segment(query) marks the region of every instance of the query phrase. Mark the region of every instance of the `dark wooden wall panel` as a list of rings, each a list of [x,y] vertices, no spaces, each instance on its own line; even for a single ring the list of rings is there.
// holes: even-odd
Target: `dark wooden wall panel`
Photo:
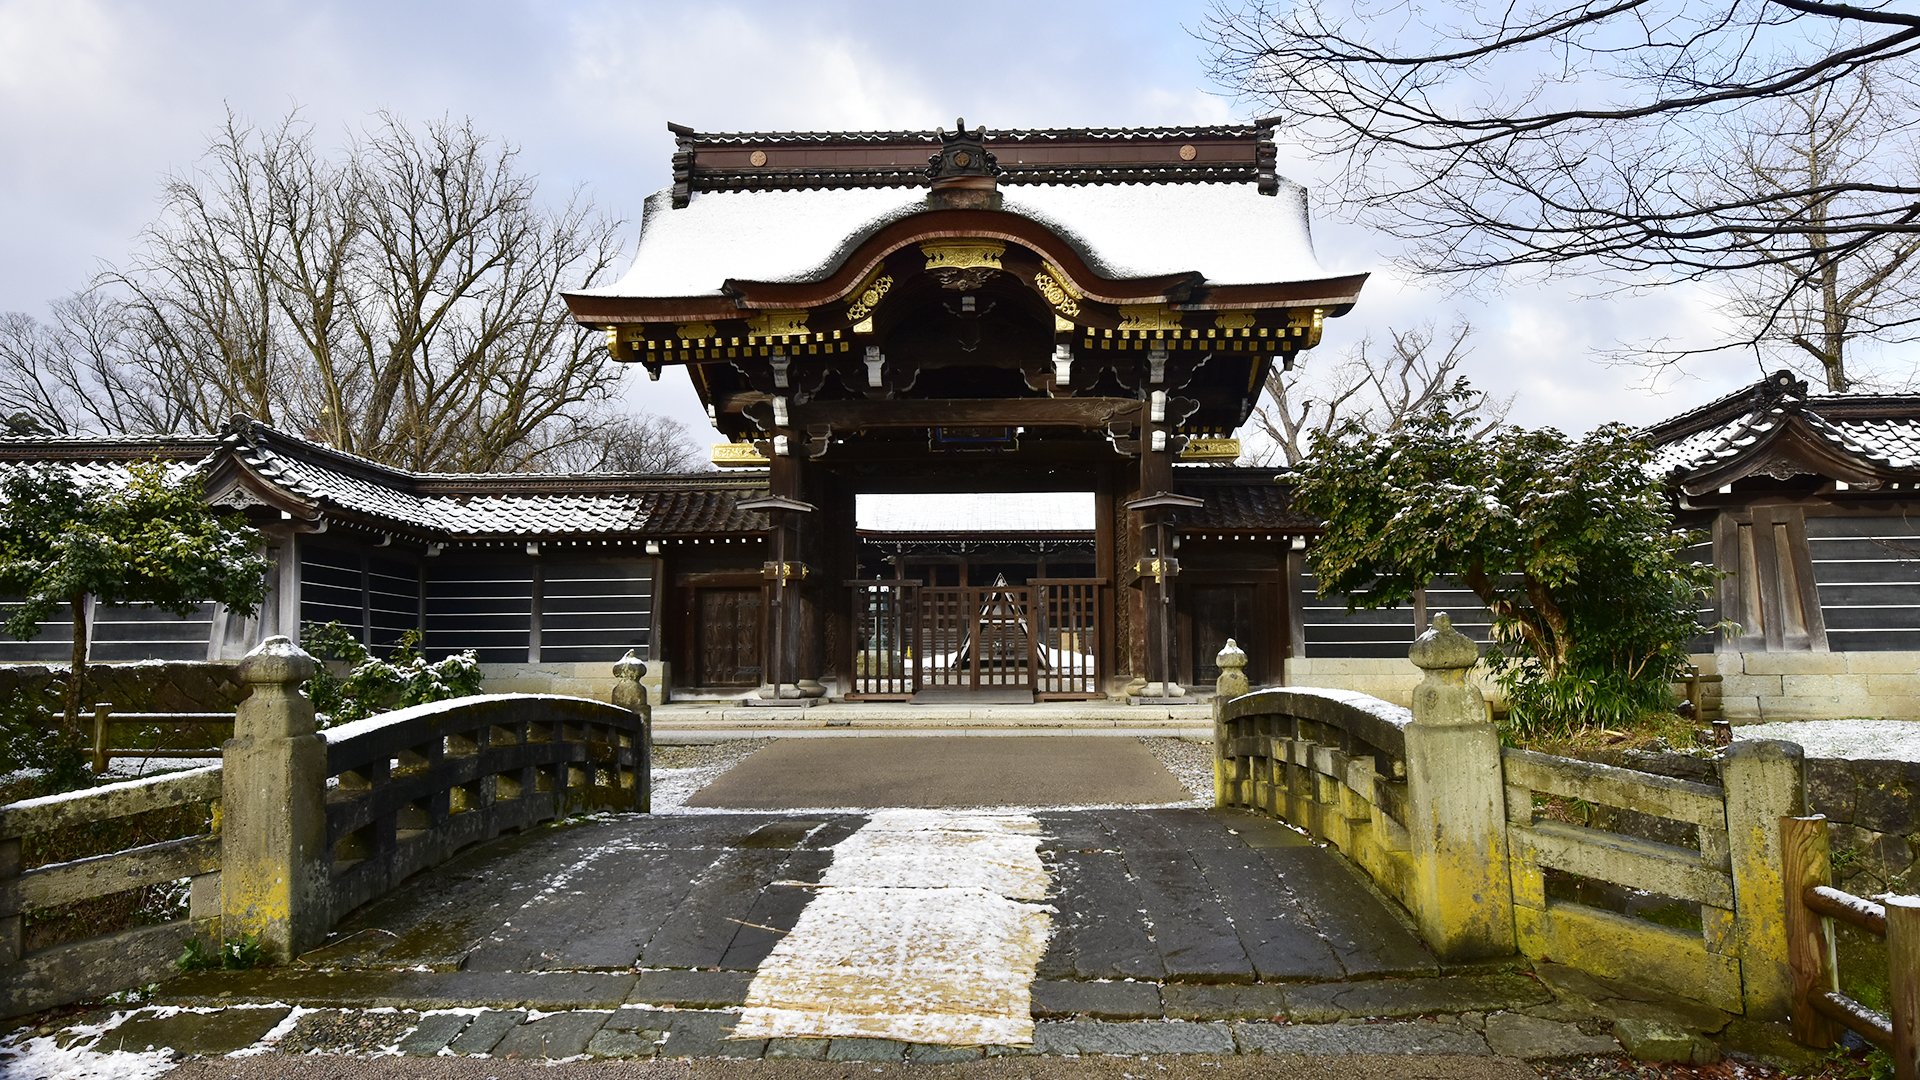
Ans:
[[[1816,586],[1830,646],[1834,651],[1883,651],[1920,650],[1920,524],[1901,517],[1807,517],[1806,528]]]

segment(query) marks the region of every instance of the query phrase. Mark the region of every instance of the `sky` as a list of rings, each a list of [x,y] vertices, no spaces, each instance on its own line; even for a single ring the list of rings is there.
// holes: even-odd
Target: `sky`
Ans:
[[[521,148],[521,162],[556,202],[577,187],[628,223],[631,236],[645,196],[669,183],[672,121],[706,131],[932,129],[961,117],[991,127],[1117,126],[1248,121],[1259,111],[1208,83],[1200,28],[1205,0],[978,0],[961,8],[909,0],[818,2],[437,2],[0,0],[0,310],[44,315],[48,302],[82,287],[104,266],[124,261],[157,208],[163,178],[192,168],[227,109],[266,125],[297,106],[328,144],[385,109],[412,120],[471,116],[479,129]],[[1444,327],[1464,317],[1477,329],[1465,372],[1480,388],[1517,396],[1510,420],[1580,433],[1608,420],[1647,424],[1739,388],[1759,375],[1752,359],[1733,355],[1693,364],[1688,375],[1648,389],[1642,372],[1606,366],[1595,358],[1624,344],[1662,338],[1690,345],[1711,341],[1718,322],[1714,298],[1700,289],[1660,289],[1637,296],[1586,297],[1592,286],[1575,278],[1468,296],[1394,274],[1392,242],[1319,209],[1314,220],[1317,255],[1329,273],[1372,272],[1358,308],[1330,324],[1307,369],[1328,367],[1360,340],[1431,321]],[[706,422],[686,378],[670,370],[657,384],[633,378],[626,394],[635,407],[680,418],[704,438]],[[1279,171],[1312,187],[1330,168],[1284,146]]]

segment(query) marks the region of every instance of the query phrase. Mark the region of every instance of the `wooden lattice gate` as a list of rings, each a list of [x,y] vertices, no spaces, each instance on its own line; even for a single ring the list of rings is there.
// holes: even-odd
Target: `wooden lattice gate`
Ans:
[[[938,587],[903,581],[851,581],[855,642],[852,699],[902,700],[928,689],[967,691],[1027,688],[1039,699],[1084,699],[1104,696],[1100,607],[1101,579],[1037,579],[1020,586]]]

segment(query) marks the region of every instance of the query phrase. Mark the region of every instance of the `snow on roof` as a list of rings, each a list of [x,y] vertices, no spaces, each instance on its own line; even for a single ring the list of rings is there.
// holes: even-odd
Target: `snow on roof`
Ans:
[[[1305,189],[1283,179],[1278,195],[1268,196],[1246,183],[1021,186],[1005,189],[1002,210],[1034,220],[1068,242],[1097,273],[1112,280],[1199,271],[1210,285],[1268,284],[1315,280],[1326,276],[1312,250]],[[853,188],[847,189],[697,193],[686,208],[673,209],[671,191],[660,191],[646,201],[635,260],[620,282],[582,294],[623,297],[714,296],[728,279],[795,284],[823,280],[865,239],[889,224],[928,210],[924,188]]]
[[[1746,454],[1792,419],[1799,419],[1808,434],[1826,443],[1841,455],[1889,470],[1920,470],[1920,417],[1913,416],[1911,397],[1867,395],[1807,395],[1803,384],[1794,384],[1782,392],[1757,394],[1752,386],[1646,430],[1655,445],[1651,471],[1660,478],[1682,476],[1715,467]],[[1765,379],[1757,388],[1769,387]]]
[[[1033,533],[1092,532],[1095,527],[1095,504],[1092,492],[1031,492],[1027,493],[893,493],[856,495],[856,526],[860,531],[878,533],[959,532],[988,533]]]

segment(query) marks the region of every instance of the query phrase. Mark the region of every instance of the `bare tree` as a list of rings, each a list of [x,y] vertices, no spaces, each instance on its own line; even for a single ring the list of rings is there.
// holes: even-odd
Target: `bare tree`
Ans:
[[[1820,225],[1834,216],[1846,217],[1853,199],[1845,193],[1806,195],[1869,173],[1916,175],[1920,160],[1909,137],[1920,120],[1900,95],[1885,91],[1870,71],[1842,84],[1829,84],[1783,101],[1731,134],[1734,166],[1713,188],[1722,197],[1740,190],[1781,195],[1777,217],[1806,220],[1808,231],[1790,236],[1759,234],[1744,238],[1756,255],[1806,255],[1806,259],[1764,259],[1754,269],[1730,275],[1728,290],[1742,341],[1759,347],[1765,367],[1783,361],[1821,376],[1830,392],[1848,392],[1864,374],[1851,362],[1849,345],[1857,339],[1911,340],[1909,329],[1920,316],[1920,296],[1914,291],[1920,272],[1920,233],[1891,233],[1837,248]],[[1866,372],[1867,386],[1878,381]]]
[[[680,420],[651,413],[640,413],[616,417],[596,427],[588,437],[548,456],[546,467],[575,472],[664,473],[707,471],[713,468],[693,434]]]
[[[1701,135],[1711,125],[1883,70],[1890,86],[1911,78],[1913,54],[1920,48],[1920,13],[1813,0],[1571,0],[1567,3],[1484,5],[1468,0],[1253,0],[1216,7],[1201,27],[1218,81],[1270,111],[1282,134],[1341,166],[1334,192],[1362,221],[1406,241],[1409,265],[1426,273],[1470,278],[1563,267],[1612,271],[1630,283],[1695,278],[1776,265],[1795,272],[1889,236],[1920,234],[1920,184],[1912,174],[1802,177],[1777,190],[1725,193],[1702,201],[1703,180],[1725,166]],[[1818,250],[1801,241],[1810,234],[1826,238]]]
[[[1321,376],[1308,372],[1305,361],[1289,372],[1271,371],[1265,385],[1267,401],[1255,409],[1253,422],[1267,444],[1256,457],[1257,464],[1298,466],[1312,453],[1314,434],[1330,434],[1351,419],[1377,435],[1395,432],[1413,418],[1451,401],[1454,414],[1470,422],[1472,438],[1479,439],[1503,423],[1514,399],[1512,395],[1497,400],[1471,388],[1458,369],[1470,353],[1471,326],[1463,322],[1452,326],[1443,340],[1431,323],[1403,331],[1388,328],[1390,343],[1382,356],[1371,338],[1364,339]]]
[[[331,158],[315,150],[312,129],[294,114],[265,130],[230,116],[197,170],[168,179],[162,213],[130,261],[103,274],[92,299],[57,312],[55,328],[23,328],[17,350],[0,344],[0,364],[27,366],[49,389],[22,406],[59,428],[215,429],[236,411],[300,431],[355,453],[415,470],[497,471],[537,467],[570,444],[591,440],[623,371],[595,335],[573,324],[558,291],[602,280],[617,258],[619,226],[577,192],[555,208],[540,203],[534,178],[518,170],[516,150],[484,138],[468,123],[444,121],[413,127],[386,113]],[[129,404],[102,413],[85,402],[103,386],[123,390]],[[93,363],[95,340],[116,363]]]

